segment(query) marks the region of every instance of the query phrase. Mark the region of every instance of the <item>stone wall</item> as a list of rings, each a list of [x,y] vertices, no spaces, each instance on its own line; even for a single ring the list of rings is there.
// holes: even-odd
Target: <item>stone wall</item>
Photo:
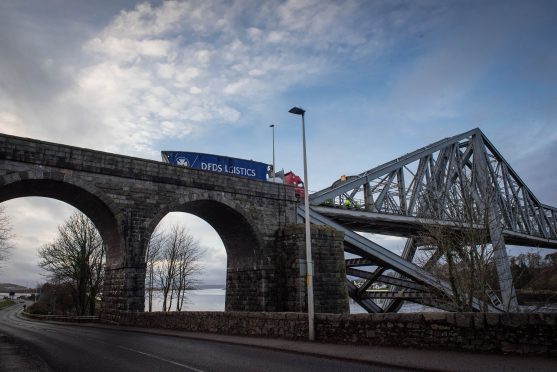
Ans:
[[[413,313],[405,314],[316,314],[315,324],[317,341],[332,343],[344,343],[383,346],[397,346],[408,347],[530,354],[545,354],[557,357],[557,314],[518,314],[514,313],[498,314],[468,313]],[[185,331],[284,338],[301,340],[307,338],[307,315],[302,313],[211,312],[185,312],[181,313],[129,313],[122,316],[120,325],[176,329]]]
[[[388,314],[355,314],[347,316],[334,316],[320,313],[316,322],[317,333],[320,341],[338,343],[356,343],[373,345],[402,346],[422,348],[459,349],[474,351],[490,351],[520,353],[548,353],[557,356],[557,314],[487,313],[415,313],[403,314],[392,313]]]
[[[185,331],[252,336],[271,337],[301,340],[307,338],[307,315],[302,313],[283,313],[275,312],[271,313],[253,312],[172,312],[168,313],[158,312],[146,313],[125,313],[120,319],[120,325],[181,330]]]

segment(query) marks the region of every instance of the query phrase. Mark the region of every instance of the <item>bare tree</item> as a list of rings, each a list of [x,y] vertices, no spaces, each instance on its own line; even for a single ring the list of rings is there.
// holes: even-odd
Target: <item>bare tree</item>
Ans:
[[[190,289],[196,281],[196,277],[201,271],[201,267],[198,263],[204,252],[200,248],[198,243],[188,232],[186,228],[175,225],[171,227],[169,233],[163,234],[162,245],[160,252],[159,262],[156,266],[156,271],[158,280],[163,297],[163,311],[170,311],[175,297],[176,299],[176,310],[181,311],[185,300],[185,290]]]
[[[200,265],[200,261],[204,253],[195,239],[186,231],[184,231],[184,238],[182,246],[180,247],[177,265],[176,277],[174,281],[173,290],[176,294],[176,310],[181,312],[186,296],[186,290],[194,288],[198,282],[198,276],[202,270],[202,266]]]
[[[472,311],[474,307],[474,299],[480,300],[483,305],[483,311],[487,311],[487,305],[494,294],[489,283],[494,266],[493,250],[489,233],[490,219],[494,218],[489,209],[495,194],[494,190],[488,190],[484,192],[481,199],[478,194],[471,190],[471,186],[466,178],[462,177],[460,182],[455,183],[453,188],[441,192],[434,190],[428,190],[423,201],[422,216],[431,220],[442,221],[435,224],[425,223],[424,228],[419,237],[421,247],[425,247],[427,252],[424,266],[447,280],[451,287],[453,294],[450,307],[457,311]]]
[[[38,252],[40,259],[39,266],[47,271],[51,280],[58,283],[67,283],[72,287],[76,313],[81,316],[87,313],[94,314],[96,298],[100,292],[104,276],[104,264],[105,248],[101,236],[92,222],[82,213],[76,212],[58,228],[58,237],[51,243],[39,248]]]
[[[148,303],[148,311],[152,313],[154,291],[156,290],[157,284],[156,268],[161,258],[161,250],[166,236],[156,229],[152,235],[147,247],[145,258],[146,262],[146,287]]]
[[[13,238],[12,229],[8,216],[6,214],[4,206],[0,206],[0,269],[2,265],[2,262],[8,260],[10,252],[12,248],[11,239]]]
[[[161,251],[160,260],[157,266],[157,277],[163,297],[163,302],[162,311],[169,311],[172,304],[172,285],[176,275],[177,265],[181,235],[179,237],[178,226],[173,226],[169,235],[164,240],[164,244]]]

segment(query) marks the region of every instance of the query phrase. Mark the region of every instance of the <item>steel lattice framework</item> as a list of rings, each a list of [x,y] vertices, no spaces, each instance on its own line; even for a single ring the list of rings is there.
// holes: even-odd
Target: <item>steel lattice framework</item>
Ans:
[[[412,262],[418,248],[424,244],[420,238],[429,226],[451,226],[456,229],[484,229],[493,249],[499,282],[499,296],[489,289],[488,296],[491,300],[491,310],[517,310],[517,303],[505,244],[557,248],[557,208],[541,204],[480,129],[474,129],[465,133],[439,141],[355,176],[345,177],[325,189],[310,195],[310,216],[312,223],[328,225],[345,233],[345,251],[359,258],[346,259],[347,276],[361,278],[364,284],[358,287],[350,280],[346,279],[350,296],[369,312],[397,311],[405,300],[448,309],[445,300],[453,295],[449,285],[426,270],[443,256],[440,250],[434,251],[423,268]],[[360,233],[376,233],[406,237],[407,243],[401,256],[397,255],[364,236]],[[486,211],[489,221],[484,228],[456,213],[464,204],[475,213]],[[375,282],[389,285],[390,291],[368,291]],[[299,207],[298,215],[303,218],[303,207]],[[475,301],[476,308],[482,304]]]

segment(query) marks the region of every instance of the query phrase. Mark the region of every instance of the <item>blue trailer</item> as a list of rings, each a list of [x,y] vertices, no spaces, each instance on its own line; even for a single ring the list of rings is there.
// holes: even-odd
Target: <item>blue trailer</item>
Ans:
[[[219,155],[199,153],[179,151],[162,151],[162,160],[170,164],[183,166],[195,169],[205,170],[228,174],[265,181],[269,165],[264,163],[249,160],[233,158]]]

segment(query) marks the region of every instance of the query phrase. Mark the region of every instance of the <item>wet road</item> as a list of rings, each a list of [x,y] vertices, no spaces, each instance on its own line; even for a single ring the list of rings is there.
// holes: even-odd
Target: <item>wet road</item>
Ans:
[[[55,371],[240,371],[352,371],[391,371],[398,370],[383,367],[270,350],[261,348],[161,335],[149,334],[113,329],[86,327],[75,325],[65,325],[33,321],[23,318],[19,314],[23,305],[19,304],[0,311],[0,331],[9,335],[38,355]]]

